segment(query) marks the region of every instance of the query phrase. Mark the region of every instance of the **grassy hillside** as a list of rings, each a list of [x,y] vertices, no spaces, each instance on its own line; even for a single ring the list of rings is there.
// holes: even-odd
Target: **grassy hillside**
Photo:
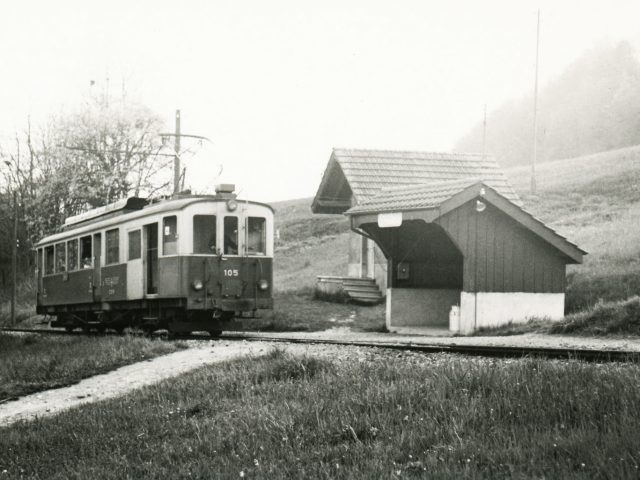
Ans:
[[[569,311],[575,311],[596,303],[598,299],[611,300],[625,299],[640,292],[640,191],[640,146],[576,158],[542,163],[537,166],[538,189],[537,195],[529,195],[530,167],[514,167],[506,170],[508,176],[523,199],[525,208],[589,252],[583,265],[569,267],[567,306]],[[310,214],[311,198],[273,204],[282,239],[277,243],[275,286],[282,291],[313,287],[317,274],[338,275],[346,273],[347,236],[348,222],[343,216]]]
[[[314,288],[316,275],[341,275],[346,273],[347,253],[349,223],[344,215],[312,215],[310,208],[312,198],[301,199],[272,203],[276,213],[276,228],[279,232],[279,239],[276,240],[274,284],[279,291],[306,290]]]

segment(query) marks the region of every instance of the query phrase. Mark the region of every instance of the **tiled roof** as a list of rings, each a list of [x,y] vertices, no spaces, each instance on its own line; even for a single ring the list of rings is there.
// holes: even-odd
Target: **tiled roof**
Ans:
[[[370,213],[395,212],[411,210],[436,208],[456,194],[475,184],[487,183],[478,178],[465,178],[454,180],[434,182],[424,184],[386,188],[380,190],[377,194],[348,210],[345,214]]]
[[[357,215],[364,214],[434,209],[438,208],[453,197],[474,186],[479,189],[486,186],[487,190],[483,194],[487,194],[493,187],[486,182],[477,178],[462,179],[382,189],[378,194],[344,212],[348,215]],[[519,217],[527,217],[533,221],[537,232],[545,230],[561,242],[578,250],[583,254],[587,253],[558,232],[548,226],[532,214],[494,189],[497,198],[502,198],[503,202],[514,204]]]
[[[386,187],[403,186],[473,177],[479,179],[516,204],[520,204],[520,200],[496,162],[493,158],[480,154],[443,153],[427,152],[391,151],[347,149],[334,149],[332,155],[340,166],[359,204]]]

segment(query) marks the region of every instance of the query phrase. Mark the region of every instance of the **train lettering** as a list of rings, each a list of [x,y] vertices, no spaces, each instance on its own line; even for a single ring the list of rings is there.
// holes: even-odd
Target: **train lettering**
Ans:
[[[239,272],[238,269],[224,269],[224,275],[228,277],[237,277],[239,276]]]

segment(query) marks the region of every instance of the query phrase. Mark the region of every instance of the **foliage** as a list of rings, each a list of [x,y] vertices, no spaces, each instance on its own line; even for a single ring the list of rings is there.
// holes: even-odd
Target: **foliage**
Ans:
[[[640,370],[637,364],[589,364],[572,361],[550,361],[537,359],[495,360],[451,356],[387,353],[369,349],[321,348],[300,356],[280,352],[208,367],[113,400],[89,405],[50,418],[3,428],[0,435],[0,470],[6,469],[5,478],[325,478],[348,479],[395,478],[638,478],[640,439],[640,417],[635,414],[640,398]]]
[[[586,53],[540,91],[538,113],[538,160],[563,159],[633,145],[640,144],[640,92],[637,87],[640,82],[640,64],[636,52],[627,41],[614,44],[603,44]],[[520,99],[508,101],[488,116],[487,122],[485,151],[492,153],[503,167],[529,163],[532,157],[533,95],[528,95]],[[459,151],[483,151],[483,125],[480,123],[458,142],[455,149]]]
[[[567,316],[564,321],[550,325],[549,333],[562,334],[603,335],[611,334],[640,335],[640,296],[634,296],[624,301],[612,302],[600,301],[589,309]]]
[[[4,186],[4,192],[0,191],[0,217],[2,221],[0,233],[0,267],[7,265],[10,252],[14,206],[12,196],[17,195],[16,209],[19,221],[19,230],[21,266],[23,271],[31,248],[40,238],[59,229],[66,217],[133,195],[150,195],[166,187],[167,182],[163,177],[163,169],[167,163],[167,158],[157,156],[162,146],[159,134],[163,127],[160,117],[144,106],[130,101],[91,97],[76,111],[52,117],[47,124],[35,130],[29,121],[25,132],[16,134],[15,143],[0,145],[0,158],[4,163],[0,173],[0,185]]]
[[[506,336],[530,333],[549,334],[597,336],[621,335],[628,336],[640,336],[640,297],[636,295],[631,297],[626,300],[607,302],[600,300],[595,304],[575,313],[568,314],[564,319],[557,321],[546,319],[533,318],[523,323],[510,323],[494,327],[483,328],[473,334],[477,336]]]

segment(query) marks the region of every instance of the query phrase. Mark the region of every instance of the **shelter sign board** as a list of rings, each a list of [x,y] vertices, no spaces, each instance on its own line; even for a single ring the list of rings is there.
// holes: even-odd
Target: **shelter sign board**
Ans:
[[[402,224],[403,218],[402,212],[394,212],[392,213],[382,213],[378,214],[378,220],[377,218],[378,227],[383,228],[399,227]]]

